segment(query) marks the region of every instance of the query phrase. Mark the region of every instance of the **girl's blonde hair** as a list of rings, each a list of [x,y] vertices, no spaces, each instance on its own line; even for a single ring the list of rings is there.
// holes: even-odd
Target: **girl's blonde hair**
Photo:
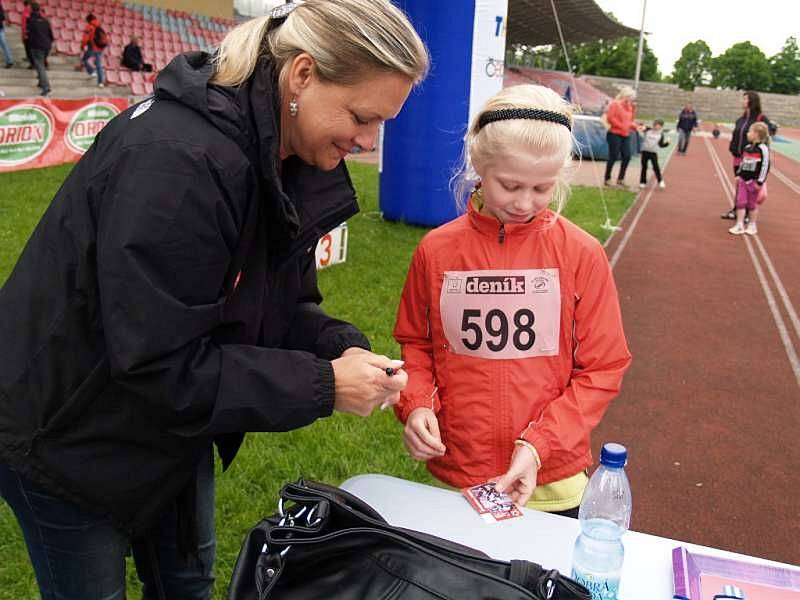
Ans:
[[[751,124],[749,129],[754,131],[758,133],[759,137],[759,142],[769,144],[770,142],[769,127],[763,122],[755,122]]]
[[[569,195],[568,166],[571,162],[573,143],[574,139],[570,129],[562,124],[538,119],[512,119],[489,122],[481,128],[479,124],[480,118],[486,112],[509,108],[546,110],[564,115],[573,124],[573,107],[551,89],[542,86],[526,84],[508,87],[489,99],[482,109],[474,116],[465,140],[464,152],[461,165],[451,181],[459,208],[463,209],[472,190],[479,180],[474,165],[482,165],[492,160],[497,161],[519,150],[535,152],[545,157],[551,157],[564,161],[550,201],[558,214],[562,211]]]
[[[221,85],[237,86],[248,80],[261,56],[270,55],[280,76],[295,56],[307,52],[315,61],[317,74],[322,80],[348,85],[363,81],[366,75],[382,72],[401,73],[417,83],[426,77],[429,65],[427,50],[405,14],[386,0],[307,0],[297,6],[279,26],[271,28],[269,16],[251,19],[230,31],[221,43],[214,59],[215,73],[210,82]]]

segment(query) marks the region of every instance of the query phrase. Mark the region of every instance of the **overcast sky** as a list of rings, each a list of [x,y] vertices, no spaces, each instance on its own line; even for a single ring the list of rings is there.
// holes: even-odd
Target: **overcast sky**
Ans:
[[[758,47],[769,57],[779,52],[786,39],[791,36],[800,37],[800,0],[647,0],[644,31],[648,33],[648,44],[658,59],[659,69],[665,76],[670,73],[684,45],[702,38],[709,46],[715,57],[737,42],[748,41]],[[612,12],[618,20],[627,26],[639,29],[642,16],[642,0],[594,0],[603,10]]]

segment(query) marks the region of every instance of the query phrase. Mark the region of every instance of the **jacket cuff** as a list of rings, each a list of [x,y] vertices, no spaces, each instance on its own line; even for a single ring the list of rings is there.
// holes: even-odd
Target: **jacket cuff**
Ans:
[[[328,417],[333,413],[335,400],[335,379],[333,367],[330,361],[319,359],[314,359],[316,370],[316,375],[313,382],[315,397],[318,399],[319,417]]]
[[[404,425],[411,413],[416,409],[422,407],[431,409],[437,414],[436,405],[436,395],[431,396],[424,398],[418,397],[414,399],[402,400],[399,404],[395,406],[395,414]]]
[[[371,352],[371,345],[368,339],[359,331],[352,327],[352,331],[338,335],[333,339],[326,343],[324,349],[324,355],[331,360],[341,357],[343,352],[351,347],[357,347]]]
[[[545,464],[551,453],[551,447],[545,436],[542,432],[534,430],[531,425],[520,434],[519,438],[529,443],[534,446],[540,458],[541,464]]]

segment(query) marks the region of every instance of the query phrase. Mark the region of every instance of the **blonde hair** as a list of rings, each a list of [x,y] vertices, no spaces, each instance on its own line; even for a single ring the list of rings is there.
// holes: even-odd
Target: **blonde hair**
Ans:
[[[759,137],[759,142],[769,144],[770,142],[769,128],[764,122],[755,122],[750,125],[749,129],[757,133]]]
[[[635,99],[637,94],[633,88],[629,86],[622,86],[617,94],[615,98],[617,100],[621,100],[626,99],[631,101]]]
[[[486,163],[491,159],[498,160],[520,148],[564,161],[550,201],[557,213],[561,212],[568,198],[570,189],[567,166],[571,163],[572,151],[574,139],[570,129],[559,123],[534,119],[512,119],[490,122],[480,129],[479,120],[484,113],[501,109],[518,108],[547,110],[566,116],[571,124],[573,123],[573,107],[553,91],[543,86],[527,84],[508,87],[489,99],[482,109],[474,116],[466,137],[461,165],[451,181],[459,208],[463,209],[470,194],[479,179],[473,165]]]
[[[416,83],[425,78],[429,67],[429,58],[426,48],[404,13],[386,0],[306,0],[292,11],[283,23],[270,29],[270,17],[255,18],[240,25],[228,33],[220,45],[214,59],[215,73],[210,82],[221,85],[237,86],[248,80],[261,56],[271,56],[280,75],[293,58],[305,51],[314,59],[317,75],[323,80],[348,85],[363,81],[368,74],[378,72],[396,72],[407,76]]]

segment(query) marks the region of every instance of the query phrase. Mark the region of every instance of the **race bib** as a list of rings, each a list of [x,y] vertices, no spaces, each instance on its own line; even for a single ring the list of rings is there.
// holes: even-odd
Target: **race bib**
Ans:
[[[752,173],[756,171],[758,160],[753,158],[744,157],[741,163],[740,170],[743,172],[748,172]]]
[[[561,313],[559,268],[543,269],[492,270],[472,271],[445,271],[440,298],[440,309],[445,335],[452,350],[456,353],[491,359],[511,359],[558,355]]]

